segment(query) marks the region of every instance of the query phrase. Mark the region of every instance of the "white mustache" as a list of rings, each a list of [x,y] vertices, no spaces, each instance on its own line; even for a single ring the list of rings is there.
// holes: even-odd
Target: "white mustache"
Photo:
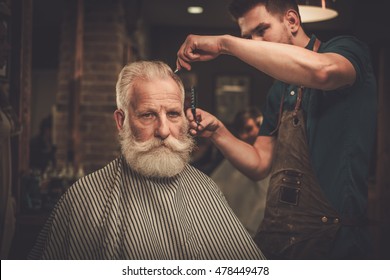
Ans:
[[[134,143],[137,147],[138,152],[144,153],[145,152],[149,152],[155,149],[157,149],[163,147],[170,149],[171,151],[180,153],[189,151],[192,149],[192,145],[190,146],[185,142],[179,140],[171,136],[169,136],[169,137],[163,140],[155,138],[153,138],[149,140],[144,142],[140,142],[136,141]]]
[[[164,139],[154,137],[145,141],[137,141],[135,136],[133,135],[129,126],[125,126],[119,133],[119,137],[121,144],[121,150],[127,162],[134,170],[143,175],[149,177],[172,177],[179,173],[184,169],[190,158],[190,154],[196,144],[194,140],[187,132],[189,126],[185,124],[182,128],[182,134],[177,138],[171,135]]]

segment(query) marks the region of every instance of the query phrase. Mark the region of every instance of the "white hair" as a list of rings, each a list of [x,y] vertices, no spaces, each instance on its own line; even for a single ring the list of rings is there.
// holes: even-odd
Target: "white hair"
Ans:
[[[165,63],[161,61],[138,61],[126,65],[119,74],[118,79],[116,86],[116,98],[117,108],[122,110],[126,113],[129,106],[130,99],[133,92],[133,88],[136,81],[143,80],[149,81],[156,78],[160,78],[165,79],[170,78],[174,80],[177,84],[182,94],[182,102],[184,106],[184,101],[185,93],[183,84],[181,80],[177,75],[173,73],[172,69]]]

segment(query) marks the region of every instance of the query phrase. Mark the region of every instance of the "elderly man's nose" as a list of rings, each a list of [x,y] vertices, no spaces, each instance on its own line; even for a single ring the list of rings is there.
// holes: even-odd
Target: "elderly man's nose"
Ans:
[[[163,139],[167,138],[170,134],[170,130],[169,125],[167,121],[168,120],[160,120],[157,125],[155,132],[155,136],[160,137],[162,139]]]

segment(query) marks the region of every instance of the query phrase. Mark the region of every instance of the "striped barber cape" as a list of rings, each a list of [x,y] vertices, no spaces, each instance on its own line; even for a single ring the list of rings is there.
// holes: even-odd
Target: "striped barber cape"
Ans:
[[[264,259],[263,255],[232,211],[215,183],[206,175],[188,164],[180,174],[170,178],[147,178],[133,171],[127,164],[123,157],[119,157],[103,168],[82,178],[72,185],[61,198],[53,211],[39,236],[35,245],[29,256],[30,259],[169,259]]]

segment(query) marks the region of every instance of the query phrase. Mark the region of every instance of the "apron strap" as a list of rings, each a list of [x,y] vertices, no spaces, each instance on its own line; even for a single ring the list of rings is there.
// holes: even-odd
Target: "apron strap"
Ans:
[[[297,102],[296,102],[293,115],[296,116],[296,115],[298,111],[301,107],[302,100],[304,88],[305,87],[301,86],[298,89]],[[270,133],[270,135],[274,135],[278,130],[280,126],[282,114],[283,112],[284,95],[283,93],[281,100],[277,125],[275,129]],[[312,51],[317,52],[318,52],[321,42],[318,38],[316,38],[314,43]]]
[[[317,38],[316,38],[314,43],[313,50],[314,52],[318,52],[319,48],[321,44],[321,41]]]
[[[269,134],[271,135],[275,134],[279,129],[281,122],[281,118],[283,111],[284,95],[282,95],[279,109],[278,122],[276,128]]]
[[[298,89],[297,99],[294,110],[293,115],[295,118],[297,114],[301,107],[303,93],[304,87],[302,86],[301,85]]]

